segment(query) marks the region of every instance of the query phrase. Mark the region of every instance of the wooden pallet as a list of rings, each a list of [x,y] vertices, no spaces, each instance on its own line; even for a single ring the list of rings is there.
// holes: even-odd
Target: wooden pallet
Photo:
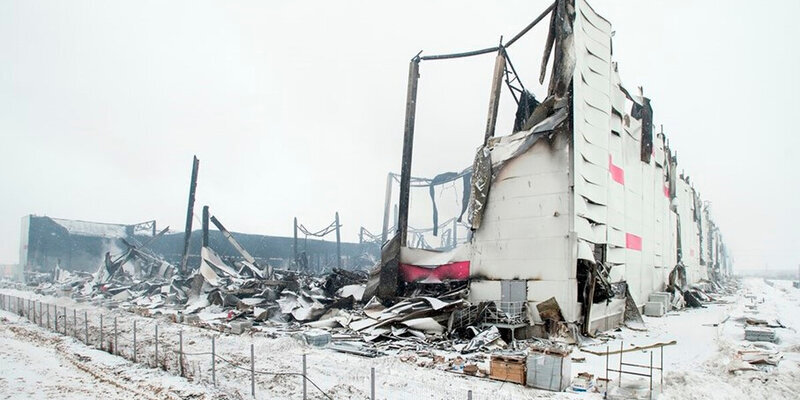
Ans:
[[[497,380],[517,383],[523,385],[525,384],[526,372],[525,357],[521,356],[492,355],[490,365],[490,378]]]

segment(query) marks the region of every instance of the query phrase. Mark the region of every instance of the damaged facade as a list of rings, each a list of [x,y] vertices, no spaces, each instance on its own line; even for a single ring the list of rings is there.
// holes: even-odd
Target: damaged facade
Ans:
[[[688,177],[679,171],[677,157],[662,130],[655,132],[651,101],[638,90],[628,90],[620,80],[619,67],[612,57],[612,26],[583,0],[558,0],[550,8],[550,29],[542,63],[541,82],[549,71],[547,97],[542,101],[519,101],[514,133],[495,137],[494,128],[501,77],[513,71],[503,46],[457,55],[416,57],[411,61],[397,231],[395,238],[385,244],[381,262],[367,291],[387,300],[421,284],[459,281],[468,282],[470,303],[493,302],[502,308],[525,309],[530,324],[543,323],[540,304],[554,298],[563,320],[576,323],[587,333],[623,323],[628,292],[637,308],[645,305],[650,294],[667,290],[683,291],[690,285],[707,279],[718,283],[731,275],[731,263],[720,232],[712,220],[709,204],[704,203]],[[447,182],[470,175],[468,221],[472,237],[450,250],[418,249],[408,233],[410,171],[417,86],[421,61],[470,56],[496,52],[497,58],[485,143],[477,149],[474,165]],[[551,57],[553,68],[545,71]]]

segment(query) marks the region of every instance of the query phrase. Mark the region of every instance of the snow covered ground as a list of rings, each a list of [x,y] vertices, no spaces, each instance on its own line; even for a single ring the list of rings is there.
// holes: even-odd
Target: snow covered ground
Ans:
[[[0,312],[0,398],[115,398],[120,397],[167,398],[250,398],[250,344],[254,345],[256,375],[255,386],[257,399],[302,399],[302,377],[291,374],[301,372],[303,353],[308,359],[308,399],[367,399],[370,392],[370,368],[375,368],[377,399],[466,399],[468,390],[473,390],[473,399],[586,398],[600,399],[600,394],[555,393],[524,388],[518,385],[459,375],[439,369],[421,367],[406,358],[414,352],[375,358],[367,358],[306,346],[298,333],[275,329],[239,336],[173,323],[170,316],[144,317],[121,311],[112,311],[62,298],[46,297],[5,288],[1,293],[35,299],[67,309],[68,334],[73,335],[73,308],[78,321],[74,339],[53,333],[9,312]],[[625,347],[675,340],[677,345],[665,347],[663,399],[711,399],[800,398],[800,291],[786,281],[774,281],[772,286],[760,279],[744,280],[742,291],[706,308],[671,312],[663,318],[646,318],[648,332],[639,332],[626,329],[609,332],[613,339],[593,346],[592,350],[618,349],[621,339]],[[759,345],[782,352],[784,358],[777,367],[731,373],[729,367],[737,351],[755,346],[743,340],[744,332],[742,318],[747,316],[768,320],[778,320],[787,328],[778,328],[780,343]],[[134,320],[137,325],[137,365],[95,348],[100,346],[99,318],[102,313],[104,321],[102,348],[109,349],[113,343],[113,320],[116,315],[119,330],[118,351],[132,359],[132,330]],[[572,364],[572,376],[584,371],[605,377],[605,357],[576,351],[572,357],[585,357],[586,362]],[[179,331],[183,332],[184,352],[189,353],[183,366],[188,379],[177,377],[180,368],[174,350],[179,347]],[[219,357],[216,367],[217,389],[211,385],[211,339],[213,335]],[[649,364],[649,353],[635,352],[625,354],[625,362]],[[84,311],[89,321],[89,348],[85,344]],[[156,324],[159,332],[159,360],[154,359]],[[649,384],[623,375],[623,384]],[[659,354],[657,350],[653,356],[657,366]],[[616,385],[617,377],[612,373],[609,377]],[[64,330],[61,316],[58,330]],[[164,368],[167,372],[147,366]],[[618,358],[611,356],[612,365]]]
[[[73,339],[47,331],[29,322],[22,317],[5,311],[0,311],[0,397],[7,399],[113,399],[127,400],[131,398],[154,399],[177,399],[181,398],[214,399],[232,398],[199,385],[193,384],[166,372],[134,365],[124,359],[86,346]]]

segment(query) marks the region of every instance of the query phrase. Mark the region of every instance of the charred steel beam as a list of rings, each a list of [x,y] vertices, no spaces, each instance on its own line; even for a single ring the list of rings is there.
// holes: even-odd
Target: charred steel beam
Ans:
[[[393,179],[393,173],[389,172],[387,176],[385,195],[385,199],[383,221],[381,240],[381,245],[387,241],[388,237],[388,232],[390,213],[390,208]]]
[[[203,206],[202,225],[202,247],[209,247],[209,206]]]
[[[420,57],[414,57],[411,61],[409,67],[405,121],[402,159],[399,204],[399,211],[397,231],[400,236],[400,245],[401,247],[406,245],[408,223],[411,171],[416,105],[417,90],[418,86]]]
[[[440,60],[447,59],[460,58],[486,54],[498,51],[499,46],[494,46],[494,47],[471,51],[459,53],[437,55],[421,56],[419,60]]]
[[[494,136],[496,126],[502,83],[502,78],[504,74],[506,62],[502,47],[496,56],[496,60],[492,82],[486,128],[485,132],[484,145],[488,143],[489,139]]]
[[[296,268],[299,269],[299,266],[297,265],[298,259],[298,230],[297,217],[294,217],[293,224],[293,263],[294,263]]]
[[[546,9],[533,21],[521,31],[510,40],[506,43],[505,48],[509,47],[524,35],[544,18],[552,11],[554,10],[558,1],[554,2]]]
[[[474,56],[496,52],[501,49],[500,45],[488,48],[460,53],[455,53],[447,54],[422,56],[418,58],[421,60],[438,60],[460,58]],[[504,47],[508,48],[542,20],[545,17],[555,8],[557,2],[554,2],[533,21],[509,41],[508,41]]]
[[[339,220],[339,215],[338,210],[335,214],[336,236],[336,245],[337,263],[337,267],[342,268],[341,253],[341,247],[340,228],[341,226]]]
[[[592,337],[590,329],[592,307],[594,302],[594,297],[597,277],[596,264],[592,262],[589,267],[589,288],[585,298],[584,299],[584,318],[582,326],[582,334]]]
[[[147,248],[148,246],[154,242],[159,238],[165,234],[169,229],[169,225],[154,235],[140,246],[137,248],[140,250]]]
[[[198,172],[199,168],[199,159],[195,156],[193,156],[193,164],[191,178],[186,221],[184,241],[184,245],[180,268],[180,273],[182,274],[186,272],[187,268],[189,248],[193,218],[193,206],[194,206]]]
[[[233,246],[247,262],[258,268],[261,268],[255,259],[232,235],[221,223],[215,216],[211,216],[210,220],[218,229],[229,242]],[[266,273],[268,279],[272,279],[273,275],[272,267],[268,264]]]
[[[215,216],[211,216],[210,220],[230,243],[242,256],[246,261],[252,264],[256,265],[256,261],[253,256],[248,253],[239,243],[232,235],[221,223]]]

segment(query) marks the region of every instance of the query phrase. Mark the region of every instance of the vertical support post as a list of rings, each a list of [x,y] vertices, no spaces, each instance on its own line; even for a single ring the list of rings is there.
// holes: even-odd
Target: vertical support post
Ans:
[[[307,400],[307,355],[303,353],[302,358],[302,365],[303,385],[303,400]]]
[[[182,328],[179,332],[179,361],[178,359],[179,364],[180,376],[183,377],[184,375],[183,354],[183,341]]]
[[[649,376],[650,380],[650,398],[652,398],[653,384],[653,352],[651,349],[650,354],[650,372]]]
[[[53,310],[54,308],[54,330],[57,334],[59,332],[58,327],[58,313],[57,306],[54,305]]]
[[[209,206],[205,205],[202,212],[202,247],[208,247],[209,245]]]
[[[136,325],[136,320],[134,320],[133,323],[133,362],[136,363],[137,359],[137,341],[136,330],[137,332]]]
[[[663,376],[664,372],[663,355],[663,350],[664,346],[662,344],[660,347],[660,389],[663,390]]]
[[[216,366],[215,368],[216,363],[215,348],[215,338],[213,335],[211,338],[211,345],[212,361],[211,366],[212,364],[212,382],[215,387],[216,385],[216,378],[215,374]]]
[[[112,354],[118,355],[120,353],[118,349],[118,333],[117,318],[115,315],[114,320],[114,339],[113,344],[114,342]]]
[[[467,394],[467,398],[468,400],[472,400],[472,390],[468,390]]]
[[[50,303],[46,304],[46,311],[47,316],[46,321],[46,326],[49,330],[51,325],[50,320]]]
[[[458,229],[458,219],[454,217],[453,221],[452,232],[452,241],[454,249],[457,245],[458,241],[457,227]]]
[[[39,325],[42,326],[43,326],[43,318],[44,314],[42,308],[42,303],[40,300],[39,305]]]
[[[103,334],[103,315],[101,312],[100,319],[100,329],[99,340],[99,344],[101,351],[104,347]]]
[[[499,100],[501,92],[502,79],[505,69],[506,60],[504,53],[504,48],[500,47],[496,59],[492,82],[486,128],[485,133],[484,146],[488,143],[489,139],[493,137],[495,133],[499,104]]]
[[[397,230],[400,236],[400,246],[404,248],[407,244],[407,234],[409,210],[411,170],[412,161],[417,92],[419,76],[419,66],[420,58],[416,56],[410,61],[409,70],[404,133],[403,148],[401,167],[401,175],[399,204],[399,213]]]
[[[64,333],[65,337],[67,335],[68,323],[67,311],[65,306],[63,307],[64,323]]]
[[[583,334],[587,335],[590,333],[591,313],[595,291],[595,287],[597,278],[596,268],[597,268],[596,264],[592,263],[589,267],[589,288],[587,296],[584,299],[583,322],[582,326]]]
[[[186,223],[185,227],[184,244],[183,252],[179,272],[181,275],[185,273],[187,269],[190,241],[193,218],[193,208],[195,200],[195,195],[197,183],[197,179],[199,166],[199,160],[195,155],[193,158],[193,163],[188,201]]]
[[[337,262],[336,264],[338,268],[342,268],[341,251],[341,247],[340,226],[341,228],[338,210],[335,214],[336,236],[336,248]]]
[[[89,343],[89,339],[88,322],[88,313],[86,310],[84,313],[85,337],[85,343],[88,347]]]
[[[73,335],[77,340],[78,334],[77,316],[77,312],[76,309],[73,309]]]
[[[371,400],[375,400],[375,368],[371,366],[370,383],[370,398]]]
[[[297,235],[298,230],[297,217],[294,217],[293,222],[293,264],[295,265],[295,269],[299,270],[299,265],[297,265],[298,259],[298,233]]]
[[[622,340],[620,344],[619,363],[619,368],[618,384],[620,388],[622,387],[621,383],[622,369],[623,348],[623,342]]]
[[[610,354],[609,347],[607,344],[606,349],[606,368],[605,373],[606,385],[608,385],[608,381],[609,363],[609,356]]]
[[[254,374],[254,346],[251,342],[250,350],[251,360],[251,394],[254,398],[255,397],[255,393]]]
[[[390,172],[387,175],[385,194],[384,208],[381,241],[381,247],[388,239],[388,231],[390,214],[392,190],[392,186],[394,174]]]
[[[155,325],[154,344],[155,348],[154,359],[155,363],[155,367],[157,368],[159,364],[158,363],[158,326],[156,323]]]

